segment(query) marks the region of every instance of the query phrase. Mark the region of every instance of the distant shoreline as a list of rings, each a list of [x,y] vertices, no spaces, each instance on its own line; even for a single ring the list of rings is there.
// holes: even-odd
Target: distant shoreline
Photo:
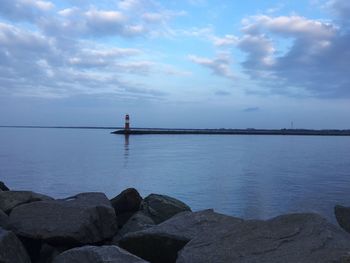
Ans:
[[[319,136],[350,136],[350,129],[338,130],[340,129],[324,129],[320,130],[308,129],[255,129],[251,128],[245,129],[186,129],[160,128],[133,128],[126,132],[122,127],[98,126],[49,126],[21,125],[13,126],[9,125],[5,126],[3,124],[0,128],[12,128],[55,129],[87,129],[110,130],[114,130],[111,134],[134,135],[173,135],[180,134],[187,135],[185,134],[194,135],[284,135]]]

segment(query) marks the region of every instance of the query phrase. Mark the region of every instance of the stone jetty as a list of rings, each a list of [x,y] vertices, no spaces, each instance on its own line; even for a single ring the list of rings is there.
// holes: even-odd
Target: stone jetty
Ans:
[[[62,199],[57,199],[34,192],[10,190],[4,183],[0,181],[0,263],[119,263],[139,263],[143,262],[160,263],[228,263],[236,262],[249,263],[260,262],[264,263],[291,262],[306,263],[313,262],[324,263],[329,262],[350,263],[350,207],[337,205],[334,210],[339,225],[334,225],[316,213],[300,213],[282,215],[268,220],[247,220],[218,213],[210,209],[199,211],[192,211],[190,207],[179,200],[165,195],[151,194],[144,198],[133,188],[126,189],[110,200],[102,193],[92,192],[79,194]]]

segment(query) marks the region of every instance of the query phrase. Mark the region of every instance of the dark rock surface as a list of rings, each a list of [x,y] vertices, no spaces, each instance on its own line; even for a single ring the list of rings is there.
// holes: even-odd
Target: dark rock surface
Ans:
[[[350,244],[350,236],[339,228],[329,223],[317,214],[291,214],[277,217],[267,221],[247,221],[232,227],[225,227],[213,230],[210,228],[189,242],[179,253],[177,263],[190,263],[216,262],[225,263],[238,262],[251,263],[255,262],[268,263],[282,262],[286,263],[335,262],[341,262],[341,258],[349,252]]]
[[[54,259],[53,263],[145,263],[147,262],[139,258],[116,246],[99,246],[101,247],[93,246],[83,246],[85,247],[76,248],[66,251],[59,255]]]
[[[142,198],[138,192],[135,188],[128,188],[112,199],[111,198],[111,203],[115,211],[118,218],[118,225],[120,229],[133,215],[133,214],[139,210],[142,200]]]
[[[155,224],[153,220],[142,212],[143,211],[139,211],[132,216],[123,227],[119,230],[117,234],[113,239],[112,243],[117,245],[120,239],[124,237],[127,234],[142,230],[144,230],[154,226]]]
[[[26,203],[29,203],[38,201],[53,200],[51,197],[29,191],[2,191],[4,192],[0,192],[0,209],[4,211],[5,213],[9,214],[13,208]]]
[[[346,231],[350,233],[350,207],[345,207],[340,205],[336,205],[334,209],[335,214],[338,224]]]
[[[187,211],[191,211],[190,207],[184,203],[174,198],[165,195],[151,194],[143,200],[141,207],[142,206],[141,210],[152,218],[156,224],[158,224],[164,221],[181,212]]]
[[[10,231],[7,231],[1,228],[0,229],[0,262],[3,263],[29,263],[31,262],[29,257],[25,249],[20,241],[16,236],[15,234]]]
[[[91,244],[105,240],[114,236],[117,230],[116,216],[115,212],[105,194],[101,193],[83,193],[69,198],[60,200],[40,201],[22,205],[13,209],[9,217],[10,224],[9,226],[16,234],[20,236],[37,240],[42,240],[53,245],[64,245]]]
[[[5,182],[0,181],[0,191],[9,191],[10,189],[3,183]]]
[[[5,214],[1,209],[0,211],[0,227],[6,229],[7,229],[9,221],[9,219],[7,215],[8,214]]]
[[[112,199],[111,198],[111,203],[116,212],[116,216],[126,212],[135,212],[139,210],[141,202],[142,202],[142,198],[138,192],[135,188],[128,188]]]
[[[183,212],[160,224],[151,228],[145,230],[132,233],[125,235],[119,242],[120,246],[132,253],[152,262],[175,262],[176,260],[178,251],[188,242],[192,239],[202,234],[205,230],[210,229],[214,232],[216,228],[223,228],[232,227],[243,222],[243,220],[213,212],[213,210],[203,210],[205,211],[193,212]]]

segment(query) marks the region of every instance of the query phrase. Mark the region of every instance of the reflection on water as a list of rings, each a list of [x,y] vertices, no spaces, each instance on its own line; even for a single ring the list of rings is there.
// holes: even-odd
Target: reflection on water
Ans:
[[[124,162],[123,166],[125,169],[128,165],[129,149],[129,136],[130,136],[129,134],[125,134],[124,137]]]
[[[350,182],[350,137],[284,136],[248,136],[192,135],[155,135],[135,136],[113,135],[104,130],[26,129],[0,129],[0,180],[4,181],[10,188],[40,192],[57,198],[70,196],[80,192],[95,191],[105,192],[109,197],[113,197],[126,188],[131,187],[137,188],[143,196],[153,193],[167,194],[184,201],[195,210],[211,208],[224,213],[247,218],[267,218],[289,212],[317,212],[334,221],[333,208],[336,203],[350,206],[349,186]]]

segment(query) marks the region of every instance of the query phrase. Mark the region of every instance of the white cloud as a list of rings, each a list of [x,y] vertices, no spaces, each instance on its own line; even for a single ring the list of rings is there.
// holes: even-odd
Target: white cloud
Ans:
[[[216,75],[228,78],[233,78],[234,76],[231,69],[231,60],[229,55],[225,53],[224,53],[217,55],[215,58],[211,59],[197,56],[193,55],[189,55],[189,60],[196,64],[201,65],[207,68],[208,68]]]
[[[273,17],[262,15],[248,18],[244,20],[242,29],[243,35],[238,42],[237,47],[247,54],[247,58],[242,63],[246,73],[255,79],[261,82],[261,86],[270,88],[272,92],[284,93],[288,93],[294,90],[302,91],[309,96],[329,97],[350,96],[350,78],[346,61],[350,61],[350,54],[347,47],[350,40],[350,35],[343,33],[342,29],[333,23],[309,19],[298,16],[285,16]],[[281,52],[281,46],[278,41],[286,41],[287,39],[290,43],[288,47],[284,46],[284,52]]]

